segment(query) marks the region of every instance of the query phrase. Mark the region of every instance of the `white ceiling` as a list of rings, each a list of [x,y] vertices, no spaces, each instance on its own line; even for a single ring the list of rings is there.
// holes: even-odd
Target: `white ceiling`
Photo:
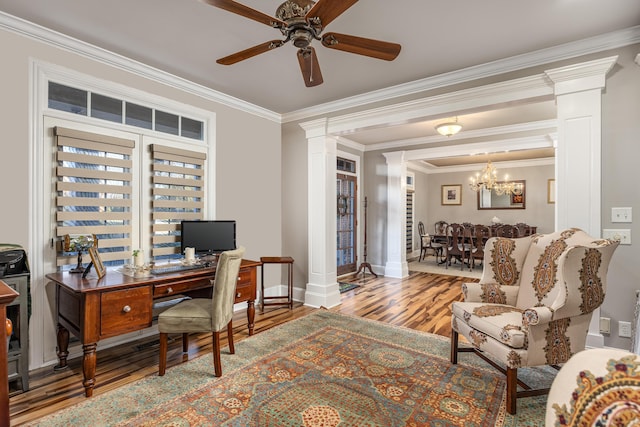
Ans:
[[[0,11],[26,20],[165,71],[280,114],[285,114],[381,89],[548,48],[640,25],[640,0],[404,0],[361,0],[328,25],[324,32],[336,32],[399,43],[403,47],[396,60],[389,62],[326,48],[317,41],[313,42],[325,82],[311,89],[304,86],[296,56],[296,48],[290,44],[230,66],[218,65],[217,59],[266,41],[282,38],[278,30],[196,0],[0,0]],[[510,123],[546,120],[555,116],[554,103],[547,102],[511,110],[478,113],[460,118],[466,129],[505,126]],[[437,121],[432,121],[361,132],[348,138],[365,146],[435,134],[433,127]],[[282,0],[240,0],[243,4],[272,16]]]

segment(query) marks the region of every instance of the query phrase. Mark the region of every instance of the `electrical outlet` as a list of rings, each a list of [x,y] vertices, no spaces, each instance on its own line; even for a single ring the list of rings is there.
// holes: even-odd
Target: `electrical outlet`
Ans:
[[[632,207],[614,207],[612,209],[611,222],[616,223],[632,223]]]
[[[615,240],[620,241],[620,244],[625,245],[631,245],[631,229],[603,229],[603,237],[607,239]]]
[[[600,333],[606,334],[610,334],[610,323],[611,319],[609,318],[604,317],[600,317],[600,326],[599,324]]]
[[[618,333],[619,337],[631,337],[631,323],[626,321],[619,321],[618,325],[619,329]]]

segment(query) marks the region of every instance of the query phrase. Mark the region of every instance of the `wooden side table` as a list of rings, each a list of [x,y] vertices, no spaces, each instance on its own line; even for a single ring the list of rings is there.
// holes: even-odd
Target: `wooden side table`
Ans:
[[[7,354],[8,354],[6,334],[6,306],[12,302],[19,294],[4,282],[0,280],[0,427],[7,427],[10,425],[9,406],[8,364],[7,361]]]
[[[262,264],[261,275],[261,293],[260,300],[261,312],[264,312],[264,306],[288,306],[291,310],[293,306],[293,263],[294,261],[292,257],[261,257],[260,260]],[[287,264],[288,270],[287,295],[277,296],[264,296],[264,270],[266,264]],[[267,300],[272,300],[269,302],[265,301]]]

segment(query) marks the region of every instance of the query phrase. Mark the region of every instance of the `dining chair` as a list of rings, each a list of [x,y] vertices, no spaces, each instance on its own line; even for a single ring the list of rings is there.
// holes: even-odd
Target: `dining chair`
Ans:
[[[464,267],[464,262],[468,257],[470,249],[470,245],[465,243],[465,239],[463,235],[465,228],[459,224],[452,224],[447,227],[447,233],[448,242],[446,246],[445,257],[445,269],[451,264],[451,259],[453,258],[461,261],[461,271]]]
[[[471,271],[475,266],[475,260],[479,259],[482,265],[484,258],[484,249],[486,241],[491,237],[491,232],[489,226],[478,224],[474,226],[475,233],[474,234],[474,243],[473,247],[471,251]]]
[[[158,320],[158,326],[160,342],[159,369],[159,377],[165,374],[166,366],[168,333],[182,333],[182,350],[185,354],[188,350],[188,333],[212,332],[214,369],[216,378],[222,375],[221,360],[221,347],[220,343],[221,331],[226,328],[229,348],[229,353],[234,354],[232,319],[236,285],[240,267],[245,250],[242,246],[237,249],[223,252],[219,255],[215,275],[212,294],[212,298],[199,298],[187,299],[160,313]]]
[[[424,260],[425,256],[427,255],[429,250],[432,250],[438,263],[442,257],[443,251],[443,245],[435,241],[433,237],[426,233],[424,224],[421,220],[418,224],[418,228],[420,236],[421,242],[421,250],[419,260],[420,261]]]

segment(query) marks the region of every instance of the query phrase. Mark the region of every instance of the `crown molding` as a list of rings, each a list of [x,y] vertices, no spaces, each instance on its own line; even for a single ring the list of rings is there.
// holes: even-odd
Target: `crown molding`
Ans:
[[[541,73],[537,75],[481,86],[410,101],[333,117],[329,119],[328,132],[336,135],[349,133],[358,130],[369,129],[385,125],[406,123],[441,114],[452,114],[457,111],[468,111],[474,109],[532,98],[553,97],[553,89],[547,77]]]
[[[493,137],[506,134],[511,134],[515,133],[546,130],[555,133],[557,126],[557,120],[555,119],[523,123],[489,128],[465,131],[449,137],[438,135],[431,136],[389,141],[367,145],[365,147],[365,151],[370,151],[385,150],[401,148],[408,148],[413,146],[463,140],[467,139],[485,137]]]
[[[621,30],[519,55],[418,80],[346,98],[283,114],[282,119],[283,123],[290,122],[347,109],[440,88],[518,70],[617,48],[640,42],[640,25]]]
[[[131,73],[199,97],[263,118],[276,122],[281,124],[281,115],[277,113],[182,78],[118,54],[109,51],[63,34],[0,11],[0,28],[52,46],[68,52],[80,55],[106,65]]]
[[[437,167],[430,164],[426,160],[422,161],[413,163],[412,170],[417,170],[426,174],[437,174],[463,172],[475,172],[485,166],[486,162],[471,164],[451,166],[445,166]],[[540,159],[536,159],[518,160],[498,162],[491,161],[497,169],[512,168],[535,167],[554,165],[555,163],[555,158],[542,158]],[[419,166],[415,166],[418,162]]]
[[[466,156],[477,154],[494,153],[501,152],[525,150],[545,148],[553,148],[554,144],[552,138],[548,135],[536,135],[527,137],[513,138],[508,138],[486,142],[462,144],[403,151],[407,160],[425,160],[449,157]]]

